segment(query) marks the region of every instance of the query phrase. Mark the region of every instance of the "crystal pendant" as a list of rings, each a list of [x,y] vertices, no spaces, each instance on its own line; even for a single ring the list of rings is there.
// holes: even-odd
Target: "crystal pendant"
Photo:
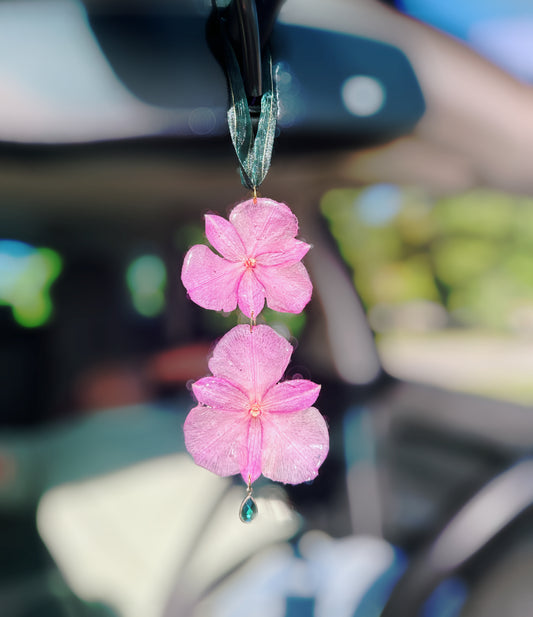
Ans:
[[[239,514],[240,520],[245,523],[251,522],[255,517],[257,515],[258,509],[255,501],[249,492],[241,504]]]

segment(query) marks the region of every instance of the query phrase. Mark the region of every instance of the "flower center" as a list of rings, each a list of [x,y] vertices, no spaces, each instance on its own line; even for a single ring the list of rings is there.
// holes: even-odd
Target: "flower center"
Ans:
[[[245,260],[244,264],[246,268],[255,268],[256,264],[256,259],[250,257]]]
[[[258,417],[261,413],[261,409],[259,404],[258,403],[254,403],[250,408],[249,411],[250,415],[255,418],[256,417]]]

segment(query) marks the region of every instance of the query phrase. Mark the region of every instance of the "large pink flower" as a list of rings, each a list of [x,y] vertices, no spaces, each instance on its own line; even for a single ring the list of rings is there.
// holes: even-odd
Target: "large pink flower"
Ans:
[[[206,245],[194,245],[185,256],[181,277],[191,299],[203,308],[228,312],[234,310],[238,306],[248,318],[257,317],[263,308],[265,301],[272,310],[299,314],[311,298],[312,285],[307,272],[301,261],[311,246],[295,239],[298,229],[298,220],[286,205],[264,198],[259,198],[238,204],[230,214],[229,221],[217,215],[205,215],[205,229],[207,238],[214,248],[222,257],[215,254]]]
[[[329,442],[327,426],[319,411],[312,406],[320,392],[320,386],[308,380],[298,379],[279,382],[287,367],[292,351],[291,344],[269,327],[261,324],[251,329],[249,325],[239,325],[230,330],[218,343],[209,362],[209,367],[213,375],[196,381],[192,387],[199,404],[187,416],[184,428],[186,446],[197,464],[221,476],[226,476],[240,473],[246,482],[256,480],[261,473],[274,481],[295,484],[314,479],[328,452]]]

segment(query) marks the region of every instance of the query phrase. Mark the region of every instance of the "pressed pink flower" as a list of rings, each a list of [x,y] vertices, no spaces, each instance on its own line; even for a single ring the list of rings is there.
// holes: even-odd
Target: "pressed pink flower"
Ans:
[[[264,307],[265,299],[270,308],[278,312],[300,313],[311,298],[312,286],[307,271],[301,261],[311,246],[295,239],[298,229],[298,220],[287,206],[269,199],[257,198],[239,204],[231,212],[228,220],[216,215],[205,215],[205,229],[207,238],[213,247],[221,256],[215,254],[206,245],[194,245],[185,256],[181,277],[190,298],[203,308],[228,312],[234,310],[238,306],[248,318],[257,317]]]
[[[186,446],[197,464],[221,476],[226,476],[240,473],[246,482],[255,480],[262,474],[275,481],[296,484],[314,479],[328,452],[329,440],[326,423],[319,411],[312,406],[320,392],[320,386],[308,380],[297,379],[280,382],[291,357],[292,346],[269,326],[261,325],[251,328],[247,325],[239,325],[230,330],[218,343],[209,362],[209,367],[213,375],[194,382],[193,391],[199,403],[187,416],[184,428]]]

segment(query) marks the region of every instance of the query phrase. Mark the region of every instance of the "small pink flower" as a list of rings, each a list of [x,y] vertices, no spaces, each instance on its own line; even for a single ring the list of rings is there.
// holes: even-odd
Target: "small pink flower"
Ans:
[[[208,240],[222,257],[215,254],[205,245],[194,245],[185,256],[181,277],[190,298],[203,308],[228,312],[234,310],[238,306],[248,318],[257,317],[264,307],[265,299],[270,308],[278,312],[300,313],[311,298],[312,285],[307,272],[301,261],[311,246],[295,239],[298,229],[298,220],[287,206],[269,199],[259,198],[238,204],[230,214],[229,221],[217,215],[205,215],[205,231]]]
[[[226,476],[240,473],[246,482],[255,480],[262,474],[275,481],[296,484],[314,479],[328,452],[329,440],[326,423],[319,411],[312,406],[320,392],[320,386],[308,380],[298,379],[279,382],[290,360],[292,347],[285,339],[268,326],[258,325],[252,329],[247,325],[239,325],[230,330],[218,343],[209,362],[209,367],[213,375],[196,381],[192,387],[199,404],[187,416],[184,427],[185,444],[197,464],[221,476]]]

